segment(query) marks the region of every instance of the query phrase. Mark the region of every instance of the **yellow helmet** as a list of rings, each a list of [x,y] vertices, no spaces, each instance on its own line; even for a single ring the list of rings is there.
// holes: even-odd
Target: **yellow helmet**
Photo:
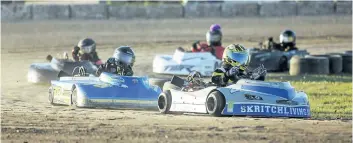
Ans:
[[[227,46],[224,51],[223,55],[222,60],[225,64],[229,64],[232,66],[238,66],[241,68],[239,69],[245,70],[245,69],[248,65],[250,61],[249,51],[244,48],[245,47],[239,44],[232,44],[228,46]]]

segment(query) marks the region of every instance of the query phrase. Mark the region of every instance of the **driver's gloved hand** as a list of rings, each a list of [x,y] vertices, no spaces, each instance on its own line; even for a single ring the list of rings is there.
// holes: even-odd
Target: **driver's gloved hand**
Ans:
[[[226,72],[226,76],[230,77],[231,76],[237,75],[239,72],[239,67],[235,66],[236,67],[233,67],[229,70]]]

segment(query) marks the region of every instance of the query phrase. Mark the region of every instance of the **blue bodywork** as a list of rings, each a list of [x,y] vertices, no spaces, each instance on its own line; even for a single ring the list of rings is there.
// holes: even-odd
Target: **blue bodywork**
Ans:
[[[254,81],[254,83],[243,84],[247,82],[239,83],[240,84],[216,89],[224,95],[226,103],[222,113],[224,115],[235,115],[256,116],[289,117],[306,118],[310,118],[311,116],[309,103],[307,95],[303,92],[299,92],[294,89],[289,83],[262,82],[258,82]],[[252,99],[246,97],[251,95]],[[274,85],[278,84],[278,87],[274,87]],[[261,83],[266,83],[262,86]]]
[[[161,92],[161,90],[158,86],[150,85],[148,81],[148,77],[128,76],[121,76],[108,73],[103,73],[98,77],[63,77],[57,80],[52,81],[52,87],[51,87],[54,91],[54,99],[58,100],[63,99],[71,98],[71,92],[77,92],[77,106],[82,107],[107,106],[116,106],[139,107],[153,107],[157,104],[157,100],[158,96]],[[69,104],[72,102],[66,102],[69,100],[61,100],[65,103]],[[72,90],[76,88],[76,91]]]

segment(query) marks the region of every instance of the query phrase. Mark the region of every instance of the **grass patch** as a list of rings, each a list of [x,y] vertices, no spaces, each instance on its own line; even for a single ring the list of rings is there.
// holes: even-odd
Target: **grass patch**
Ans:
[[[307,93],[310,102],[312,117],[314,119],[352,119],[352,79],[351,75],[347,74],[339,75],[330,75],[326,76],[320,75],[293,76],[285,74],[269,74],[268,81],[288,81],[298,90]]]

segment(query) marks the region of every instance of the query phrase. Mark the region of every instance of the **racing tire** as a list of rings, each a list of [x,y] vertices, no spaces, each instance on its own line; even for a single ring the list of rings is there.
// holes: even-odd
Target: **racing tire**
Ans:
[[[77,107],[77,90],[75,86],[73,86],[71,92],[70,100],[71,104],[70,105],[74,107]]]
[[[165,82],[170,81],[170,78],[149,78],[149,84],[151,85],[155,85],[159,87],[161,88],[159,89],[163,89],[163,87],[165,83]]]
[[[209,114],[213,116],[217,117],[221,116],[221,114],[225,106],[225,100],[223,94],[218,91],[212,91],[214,92],[210,93],[206,100],[206,109],[208,113]]]
[[[343,68],[342,71],[345,73],[352,73],[352,54],[344,54],[340,55],[342,56],[342,60],[343,66],[342,64]]]
[[[306,62],[305,58],[298,56],[294,56],[290,59],[289,74],[289,75],[294,76],[306,74],[308,72],[308,68],[309,68],[307,63]]]
[[[168,82],[165,82],[162,89],[164,90],[162,91],[167,91],[171,89],[177,90],[181,90],[181,88],[171,83],[171,81],[166,81]]]
[[[286,57],[282,56],[279,61],[279,70],[277,71],[282,72],[289,70],[288,69],[288,61]]]
[[[351,51],[347,51],[344,53],[328,53],[331,55],[341,55],[342,59],[342,72],[345,73],[352,73],[352,55]]]
[[[343,66],[342,60],[342,56],[337,54],[336,55],[334,54],[330,54],[326,55],[313,55],[311,56],[318,57],[325,57],[329,59],[329,69],[331,74],[336,74],[341,72],[342,70],[342,64]]]
[[[172,97],[169,90],[165,90],[167,91],[164,91],[159,95],[158,100],[158,108],[160,112],[160,113],[165,114],[166,114],[170,113],[170,110],[172,101]]]
[[[306,57],[305,55],[305,59],[307,63],[309,68],[308,69],[308,74],[317,74],[326,75],[330,73],[329,63],[329,59],[326,57],[316,57],[311,55],[307,55]]]

